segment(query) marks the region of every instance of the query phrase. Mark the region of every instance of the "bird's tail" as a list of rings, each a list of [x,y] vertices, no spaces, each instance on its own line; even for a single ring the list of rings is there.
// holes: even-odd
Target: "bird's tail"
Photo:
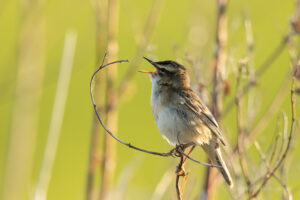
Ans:
[[[215,145],[203,145],[202,147],[206,153],[209,159],[211,160],[212,164],[217,165],[222,167],[218,169],[224,178],[227,184],[231,187],[233,187],[233,182],[231,176],[227,167],[222,157],[221,151],[219,146],[215,147]]]

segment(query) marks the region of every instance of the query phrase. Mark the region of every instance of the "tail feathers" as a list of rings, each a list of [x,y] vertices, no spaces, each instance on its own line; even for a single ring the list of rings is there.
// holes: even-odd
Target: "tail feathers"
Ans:
[[[216,164],[220,166],[222,166],[222,168],[218,168],[221,173],[223,176],[225,180],[230,187],[233,187],[233,182],[231,176],[227,167],[222,157],[220,148],[217,148],[216,151]]]
[[[233,182],[231,176],[227,167],[222,157],[221,151],[219,147],[215,148],[212,146],[208,145],[204,145],[202,146],[212,163],[216,165],[221,166],[221,168],[218,168],[219,172],[221,173],[225,180],[227,184],[231,187],[233,187]]]

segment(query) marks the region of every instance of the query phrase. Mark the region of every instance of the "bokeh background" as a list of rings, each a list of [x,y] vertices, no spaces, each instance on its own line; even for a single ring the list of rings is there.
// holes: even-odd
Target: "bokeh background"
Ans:
[[[50,131],[58,132],[56,151],[46,196],[50,199],[85,199],[90,147],[94,113],[89,94],[89,85],[90,77],[102,60],[104,52],[100,37],[109,30],[99,24],[98,1],[66,0],[61,1],[25,0],[1,0],[0,5],[0,164],[0,199],[33,199],[38,182],[42,165],[48,135]],[[216,1],[192,0],[187,1],[171,0],[154,1],[120,0],[117,3],[118,21],[116,39],[118,49],[115,59],[127,59],[138,64],[137,69],[151,69],[148,63],[142,60],[142,56],[148,56],[156,60],[176,60],[186,65],[190,73],[195,74],[193,70],[198,69],[198,76],[202,82],[207,82],[209,92],[210,66],[214,51],[215,35]],[[255,68],[262,63],[280,42],[289,29],[289,21],[295,10],[295,1],[267,0],[263,1],[253,0],[230,0],[228,7],[228,44],[226,50],[229,56],[227,74],[235,71],[239,60],[248,56],[244,20],[248,16],[252,25],[254,45],[253,63]],[[116,143],[116,156],[115,171],[111,188],[111,199],[151,199],[156,192],[156,186],[165,176],[169,184],[161,199],[175,199],[175,171],[176,160],[171,158],[163,158],[138,152]],[[161,138],[153,119],[150,106],[150,98],[151,84],[148,76],[134,72],[134,76],[125,94],[118,103],[118,136],[127,142],[155,151],[166,152],[171,148],[167,142]],[[260,77],[255,94],[255,123],[264,114],[279,89],[286,74],[291,68],[289,50],[285,49],[264,75]],[[277,118],[284,111],[290,119],[290,104],[289,100],[290,84],[287,84],[283,102],[272,116],[270,122],[257,140],[265,150],[272,141]],[[187,199],[196,199],[201,193],[205,167],[189,162],[185,166],[189,174],[185,194]],[[299,177],[300,163],[298,157],[300,149],[297,141],[295,141],[288,172],[286,181],[295,199],[300,198],[300,186]],[[235,108],[220,122],[230,145],[235,145],[237,132]],[[282,187],[271,180],[260,199],[281,199]],[[249,154],[251,166],[249,171],[254,174],[260,158],[256,150],[250,148]],[[131,64],[124,63],[110,68],[118,68],[117,77],[114,82],[119,83]],[[216,199],[232,199],[225,184],[221,184],[216,193]],[[229,101],[235,94],[235,76],[228,76],[231,91],[224,101]],[[101,162],[96,164],[95,187],[100,188],[100,172]],[[200,148],[191,155],[199,160],[206,161],[205,157]],[[140,52],[139,46],[144,37],[148,41],[144,51]],[[103,142],[103,131],[98,139],[100,155]],[[148,17],[154,4],[156,11],[154,16]],[[194,60],[196,66],[190,67],[189,59]],[[62,103],[55,107],[55,97]],[[193,83],[198,84],[193,77]],[[149,22],[149,18],[155,22]]]

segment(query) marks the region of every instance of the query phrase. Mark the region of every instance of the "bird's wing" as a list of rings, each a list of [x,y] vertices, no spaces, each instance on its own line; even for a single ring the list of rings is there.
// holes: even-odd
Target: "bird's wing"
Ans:
[[[198,96],[194,91],[190,90],[188,91],[181,91],[177,93],[181,98],[180,103],[181,104],[193,112],[197,117],[201,119],[206,126],[214,133],[224,146],[225,146],[224,138],[223,137],[220,129],[215,119],[207,107],[202,102]]]

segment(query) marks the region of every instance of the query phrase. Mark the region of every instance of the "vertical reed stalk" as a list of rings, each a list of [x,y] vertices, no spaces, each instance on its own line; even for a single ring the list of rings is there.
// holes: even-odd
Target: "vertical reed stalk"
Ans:
[[[73,32],[68,32],[66,35],[65,40],[62,59],[60,69],[57,86],[54,103],[52,111],[52,115],[45,149],[43,159],[36,189],[34,199],[37,200],[46,200],[47,196],[48,186],[51,178],[52,170],[54,164],[60,133],[61,126],[62,124],[67,96],[68,92],[69,84],[71,76],[72,66],[74,56],[76,41],[76,34]]]
[[[91,135],[90,149],[88,166],[88,170],[86,188],[86,200],[92,200],[96,199],[98,193],[100,193],[96,191],[100,188],[97,183],[95,185],[97,179],[100,179],[100,170],[98,170],[101,162],[100,160],[102,151],[100,147],[100,142],[104,138],[100,136],[103,136],[104,130],[99,126],[97,118],[93,112],[93,117]],[[101,61],[104,55],[107,48],[107,15],[107,0],[95,0],[95,6],[96,24],[97,22],[96,31],[96,58]],[[96,102],[99,107],[99,110],[104,110],[106,101],[106,77],[105,73],[101,73],[103,74],[99,74],[98,78],[95,80],[94,91]],[[97,65],[101,64],[97,59]]]
[[[106,123],[109,129],[115,132],[117,131],[117,114],[116,107],[120,99],[126,90],[136,71],[136,68],[146,50],[148,44],[152,37],[154,28],[161,10],[163,1],[159,0],[155,0],[150,11],[142,34],[139,41],[136,53],[125,75],[116,89],[113,83],[117,72],[115,67],[107,70],[107,74],[101,74],[94,87],[97,103],[102,111],[106,110]],[[86,198],[90,200],[95,198],[95,192],[96,192],[94,184],[96,177],[96,170],[100,162],[102,163],[101,176],[102,174],[101,183],[100,194],[99,198],[104,200],[107,196],[110,184],[105,184],[112,179],[113,171],[109,170],[110,166],[114,167],[114,145],[110,138],[105,136],[103,155],[99,156],[99,140],[100,136],[96,117],[95,115],[93,122],[93,127],[91,141],[91,145],[89,167]],[[114,1],[98,0],[97,11],[97,21],[98,25],[97,30],[97,57],[102,58],[105,50],[108,50],[108,60],[114,60],[116,59],[118,47],[116,37],[117,39],[118,15],[119,1],[115,0]],[[110,154],[113,156],[108,156]]]
[[[116,145],[114,139],[107,134],[105,134],[104,139],[103,153],[101,161],[101,175],[102,175],[100,191],[99,199],[101,200],[108,199],[108,197],[113,178],[115,167],[115,159]],[[116,133],[117,131],[117,124],[118,114],[117,109],[118,95],[115,88],[115,83],[117,76],[117,67],[113,67],[111,68],[107,68],[106,81],[106,92],[107,96],[106,101],[106,120],[107,128]],[[108,27],[107,40],[108,62],[110,62],[117,59],[118,49],[117,35],[118,33],[118,26],[119,0],[108,0],[108,8],[107,23]]]
[[[1,199],[18,200],[27,199],[29,191],[28,190],[31,180],[32,164],[34,155],[38,121],[39,106],[42,87],[42,82],[44,74],[44,43],[45,27],[42,9],[42,2],[28,1],[26,2],[21,2],[20,12],[21,11],[20,20],[21,24],[19,40],[19,51],[16,59],[18,59],[16,79],[16,87],[10,137],[9,142],[3,181],[2,195]]]
[[[211,109],[212,107],[212,112],[217,121],[220,117],[220,109],[222,101],[222,95],[223,81],[226,62],[226,55],[227,33],[227,15],[226,17],[227,0],[217,0],[217,7],[216,30],[216,36],[215,40],[216,46],[214,57],[212,64],[213,74],[214,72],[213,79],[212,104]],[[212,168],[207,168],[206,173],[206,177],[204,187],[204,199],[209,200],[214,199],[214,196],[216,187],[215,183],[214,178],[216,174],[216,169]]]

